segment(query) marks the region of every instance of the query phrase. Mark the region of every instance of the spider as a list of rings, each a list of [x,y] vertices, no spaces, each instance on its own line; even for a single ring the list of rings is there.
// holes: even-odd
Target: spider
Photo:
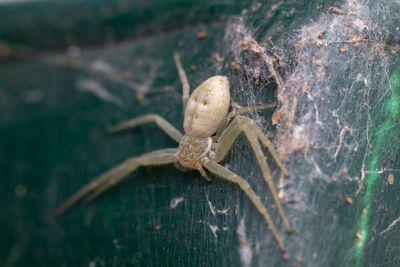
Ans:
[[[61,216],[74,205],[83,199],[87,203],[93,200],[109,188],[117,184],[140,166],[162,165],[174,163],[178,169],[184,171],[188,169],[198,170],[207,181],[211,181],[207,174],[205,169],[221,178],[237,184],[245,193],[265,220],[281,250],[285,252],[285,246],[267,209],[247,181],[225,167],[219,164],[225,157],[233,143],[242,131],[245,135],[252,147],[263,174],[265,180],[272,194],[276,206],[287,231],[291,232],[291,227],[280,202],[272,177],[259,141],[267,148],[284,175],[289,176],[288,172],[283,165],[274,149],[272,144],[256,123],[248,117],[240,116],[241,113],[268,108],[277,106],[273,104],[239,108],[228,113],[230,102],[230,91],[227,77],[217,75],[206,80],[197,87],[189,97],[190,88],[186,74],[180,62],[179,53],[174,53],[174,59],[183,88],[184,127],[185,135],[181,133],[163,118],[155,114],[149,114],[126,121],[108,129],[108,133],[115,133],[150,122],[155,122],[166,134],[179,143],[179,147],[158,150],[136,157],[129,158],[119,165],[104,173],[81,189],[58,208],[57,215]]]

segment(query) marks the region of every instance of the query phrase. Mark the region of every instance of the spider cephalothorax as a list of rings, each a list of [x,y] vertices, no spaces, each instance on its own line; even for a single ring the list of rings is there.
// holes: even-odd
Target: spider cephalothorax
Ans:
[[[271,155],[285,176],[289,175],[280,160],[271,143],[258,125],[251,119],[237,115],[242,113],[274,106],[270,105],[240,108],[228,114],[230,102],[229,82],[226,76],[213,76],[202,83],[197,87],[189,98],[189,84],[180,62],[178,54],[174,54],[174,58],[183,87],[183,104],[185,112],[184,127],[185,135],[183,135],[169,123],[161,117],[155,114],[150,114],[130,120],[110,128],[108,132],[113,133],[140,125],[149,122],[154,122],[172,138],[179,143],[179,147],[159,150],[148,153],[141,156],[131,158],[103,174],[84,187],[59,207],[56,214],[61,215],[82,199],[86,202],[90,202],[110,187],[118,183],[139,167],[143,166],[158,165],[174,163],[181,170],[191,169],[198,170],[206,179],[210,181],[205,169],[219,177],[239,185],[263,217],[268,225],[281,250],[286,250],[283,242],[265,206],[246,180],[231,171],[218,163],[223,160],[233,143],[240,133],[244,133],[252,147],[266,182],[270,189],[276,206],[287,231],[292,231],[278,197],[266,159],[263,153],[260,142],[269,149]]]
[[[179,145],[178,150],[175,156],[175,160],[183,167],[190,169],[198,169],[200,162],[201,158],[208,155],[211,150],[212,142],[212,137],[195,137],[184,135],[181,140]]]

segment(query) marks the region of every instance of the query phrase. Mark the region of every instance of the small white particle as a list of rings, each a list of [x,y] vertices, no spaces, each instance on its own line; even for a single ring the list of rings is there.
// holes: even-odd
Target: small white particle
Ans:
[[[173,198],[170,202],[170,208],[172,208],[172,209],[177,207],[179,204],[180,203],[184,200],[184,197],[180,196],[179,197]]]
[[[212,214],[214,215],[212,216],[216,216],[216,211],[214,207],[210,201],[209,200],[207,195],[206,194],[206,198],[210,209]]]
[[[227,215],[227,214],[230,209],[229,206],[228,208],[221,210],[215,209],[215,210],[218,214]]]
[[[117,73],[116,69],[111,65],[106,62],[100,60],[96,60],[98,61],[93,62],[91,66],[91,68],[95,71],[101,72],[109,74],[113,74]]]
[[[218,226],[209,224],[210,229],[212,232],[215,238],[216,240],[217,238],[217,233],[215,233],[219,230]]]

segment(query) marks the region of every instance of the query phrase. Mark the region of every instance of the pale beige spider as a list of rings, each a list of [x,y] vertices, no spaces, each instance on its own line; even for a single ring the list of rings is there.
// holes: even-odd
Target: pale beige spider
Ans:
[[[281,250],[285,252],[285,246],[265,206],[246,180],[240,177],[222,165],[218,164],[225,156],[239,134],[243,131],[251,145],[262,171],[264,178],[270,189],[276,206],[286,228],[290,232],[291,228],[281,204],[272,180],[271,174],[261,147],[259,141],[269,149],[270,153],[285,176],[289,175],[274,149],[272,144],[254,121],[246,117],[238,116],[238,114],[251,111],[276,106],[272,104],[260,106],[240,108],[229,113],[230,99],[229,83],[226,76],[214,76],[201,83],[193,92],[189,99],[189,84],[185,73],[182,67],[178,54],[174,54],[174,58],[183,87],[184,127],[185,135],[183,135],[169,123],[161,117],[155,114],[150,114],[135,118],[110,128],[108,132],[113,133],[150,122],[155,122],[166,134],[179,143],[179,147],[158,150],[136,157],[130,158],[119,165],[101,175],[77,192],[58,208],[57,214],[62,215],[75,204],[84,198],[84,202],[90,202],[110,187],[120,182],[130,173],[134,171],[140,166],[160,165],[174,163],[177,168],[181,170],[191,169],[198,170],[205,179],[211,181],[203,168],[222,178],[239,185],[264,218],[269,227]],[[234,118],[230,125],[229,121]]]

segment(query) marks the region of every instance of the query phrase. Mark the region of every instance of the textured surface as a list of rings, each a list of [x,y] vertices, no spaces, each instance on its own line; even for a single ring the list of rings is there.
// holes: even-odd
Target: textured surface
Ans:
[[[0,6],[0,90],[0,210],[0,266],[119,266],[124,265],[165,266],[292,266],[296,264],[310,266],[395,266],[400,264],[400,212],[398,191],[400,184],[399,71],[399,4],[395,1],[347,1],[334,5],[336,1],[273,1],[259,6],[249,1],[172,1],[162,7],[159,1],[147,1],[146,5],[132,1],[103,1],[99,4],[89,1],[44,1]],[[299,230],[298,234],[286,235],[276,212],[271,209],[289,252],[282,255],[263,220],[238,187],[216,179],[210,185],[196,172],[181,173],[172,166],[141,169],[90,205],[81,204],[61,218],[55,218],[55,208],[69,196],[99,174],[129,157],[157,149],[178,146],[152,123],[112,137],[105,134],[105,127],[138,115],[156,112],[182,131],[183,116],[180,84],[172,57],[174,50],[179,52],[192,89],[209,77],[217,74],[229,76],[233,101],[243,106],[279,101],[281,114],[274,115],[279,124],[273,127],[271,123],[272,109],[249,115],[265,129],[287,157],[285,165],[292,175],[289,180],[282,179],[275,165],[271,164],[290,221]],[[241,135],[224,163],[248,180],[270,208],[272,200],[249,145]],[[264,44],[270,57],[281,56],[283,85],[276,81],[264,60],[251,48],[240,44],[252,44],[251,37]],[[202,40],[197,36],[203,30],[207,34]],[[294,98],[297,104],[291,117]],[[225,215],[216,212],[229,208]]]

